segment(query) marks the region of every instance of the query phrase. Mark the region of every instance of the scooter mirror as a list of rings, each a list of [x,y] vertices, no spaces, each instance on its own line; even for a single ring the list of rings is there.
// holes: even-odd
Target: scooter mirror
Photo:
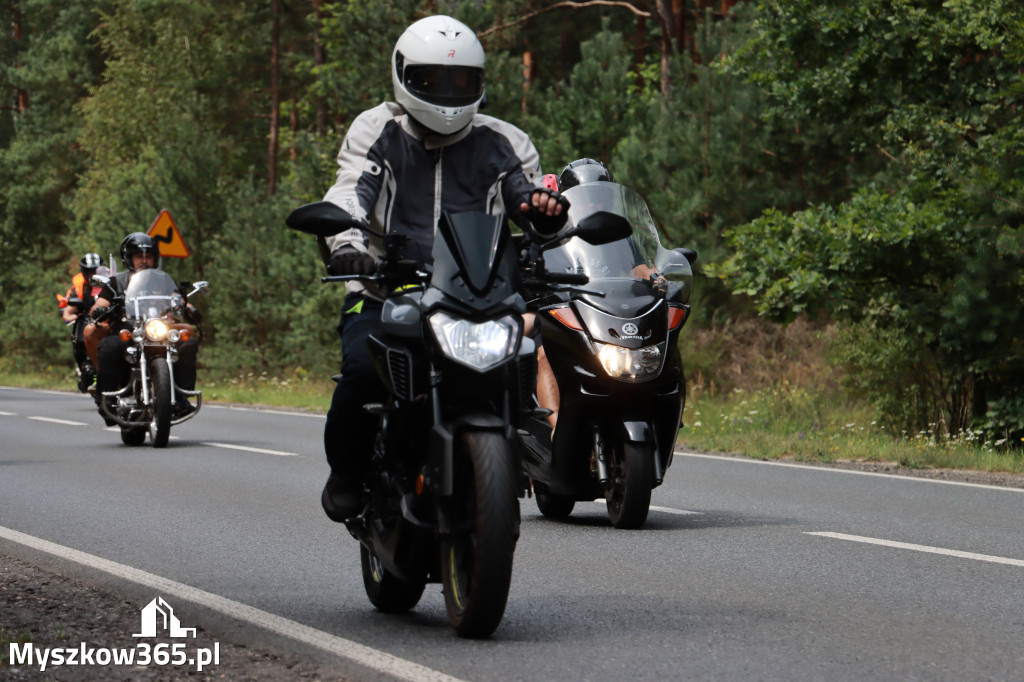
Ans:
[[[573,236],[577,236],[593,245],[601,245],[627,238],[632,235],[633,229],[629,221],[623,216],[604,211],[598,211],[581,220],[572,231]]]
[[[90,278],[90,283],[97,286],[102,286],[108,284],[112,278],[101,275],[95,274]]]
[[[692,249],[688,248],[680,247],[672,250],[673,252],[678,254],[685,258],[687,262],[691,265],[698,260],[698,255],[696,251]]]
[[[289,228],[319,237],[324,238],[330,237],[348,229],[356,228],[378,237],[383,237],[383,235],[369,228],[346,211],[332,202],[322,201],[303,205],[293,210],[286,219],[286,224]]]

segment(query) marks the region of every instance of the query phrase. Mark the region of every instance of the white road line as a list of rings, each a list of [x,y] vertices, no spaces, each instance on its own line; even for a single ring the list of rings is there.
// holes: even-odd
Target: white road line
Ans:
[[[701,515],[704,513],[700,512],[687,510],[683,510],[665,507],[652,505],[649,510],[676,515]]]
[[[172,595],[195,603],[220,613],[339,656],[376,671],[410,682],[462,682],[456,678],[421,665],[302,624],[224,597],[150,573],[0,526],[0,537],[55,556],[81,564],[156,590],[162,595]]]
[[[88,424],[82,422],[37,416],[28,416],[27,419],[33,420],[58,424],[73,426],[88,426]]]
[[[908,476],[903,476],[877,472],[870,472],[847,469],[799,464],[784,462],[705,454],[686,451],[676,451],[674,455],[696,458],[711,459],[741,463],[793,468],[823,472],[881,477],[903,481],[909,481],[970,487],[1009,492],[1024,493],[1024,488],[1019,488],[955,481]]]
[[[1015,559],[942,548],[886,540],[868,537],[829,532],[806,532],[805,534],[842,540],[909,550],[988,562],[1024,567],[1024,560]]]
[[[652,511],[656,511],[669,514],[678,515],[703,515],[702,512],[678,509],[652,505],[648,508]],[[603,500],[590,501],[590,504],[597,504],[605,506],[606,502]]]
[[[210,442],[203,442],[202,445],[237,450],[280,456],[299,456],[298,453],[272,450],[224,443]]]
[[[321,419],[325,419],[325,414],[289,411],[281,410],[243,407],[227,405],[209,405],[209,409],[222,410],[247,411],[282,415]]]
[[[4,412],[0,411],[0,416],[17,416],[16,413]]]

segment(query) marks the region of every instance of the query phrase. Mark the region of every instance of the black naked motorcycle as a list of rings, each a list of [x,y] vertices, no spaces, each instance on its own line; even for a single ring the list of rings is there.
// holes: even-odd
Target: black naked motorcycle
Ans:
[[[689,249],[666,250],[661,245],[653,219],[643,198],[631,189],[617,183],[600,181],[575,186],[563,193],[571,203],[568,228],[595,221],[623,220],[629,224],[629,237],[598,246],[576,238],[536,255],[524,280],[531,310],[536,312],[542,343],[557,383],[560,398],[557,421],[553,433],[543,410],[524,411],[519,433],[522,442],[524,468],[529,475],[540,511],[548,517],[568,517],[577,502],[605,498],[609,518],[616,528],[639,528],[648,516],[652,489],[660,485],[671,463],[685,398],[685,382],[677,344],[679,333],[688,318],[695,252]]]
[[[143,445],[148,433],[153,447],[161,448],[167,446],[171,426],[179,424],[197,415],[202,405],[202,391],[182,389],[174,380],[174,368],[180,346],[196,336],[196,327],[184,321],[187,298],[179,294],[177,285],[170,275],[160,269],[148,269],[135,273],[130,279],[123,296],[118,298],[109,311],[121,310],[128,327],[120,331],[121,339],[128,343],[127,359],[131,367],[131,377],[127,385],[118,391],[104,392],[102,397],[117,399],[112,410],[105,400],[100,402],[105,416],[115,421],[120,428],[122,441],[126,445]],[[174,410],[179,400],[195,398],[194,410],[183,415]],[[194,283],[190,296],[208,291],[209,283],[203,281]],[[94,275],[94,280],[101,282],[105,280]]]
[[[372,605],[385,612],[406,612],[418,603],[428,582],[441,582],[450,624],[461,637],[488,637],[499,625],[507,602],[520,523],[518,499],[526,488],[518,456],[515,423],[536,382],[534,341],[524,337],[522,315],[527,308],[519,289],[519,261],[505,217],[476,213],[443,214],[438,224],[430,266],[405,253],[416,246],[405,235],[376,233],[328,201],[298,207],[286,220],[289,227],[324,238],[355,226],[380,242],[384,255],[374,276],[324,276],[323,281],[367,280],[389,291],[383,307],[381,328],[368,340],[372,359],[390,397],[383,403],[363,406],[381,419],[361,512],[345,523],[360,545],[364,586]]]

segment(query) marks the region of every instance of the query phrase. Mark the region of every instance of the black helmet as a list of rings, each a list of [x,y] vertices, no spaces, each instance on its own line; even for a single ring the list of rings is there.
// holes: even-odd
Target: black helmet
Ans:
[[[589,158],[582,158],[572,162],[565,167],[558,178],[559,191],[564,191],[572,187],[589,182],[602,181],[614,181],[610,171],[599,161]]]
[[[134,272],[135,269],[132,260],[133,255],[139,253],[153,253],[156,260],[155,267],[160,267],[160,258],[159,247],[157,243],[153,238],[146,234],[141,232],[135,232],[126,236],[122,242],[120,247],[121,261],[129,271]]]
[[[99,267],[101,262],[100,257],[97,253],[90,252],[84,255],[79,262],[79,267],[83,272],[87,270],[94,271]]]

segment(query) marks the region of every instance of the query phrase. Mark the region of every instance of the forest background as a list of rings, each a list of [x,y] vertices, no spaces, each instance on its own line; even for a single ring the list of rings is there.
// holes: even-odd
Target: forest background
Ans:
[[[164,265],[178,279],[211,281],[211,294],[200,300],[207,337],[200,355],[202,383],[293,383],[333,375],[341,360],[335,331],[343,288],[319,285],[322,266],[313,241],[283,227],[290,209],[321,198],[334,179],[335,157],[347,126],[359,112],[393,96],[389,68],[393,43],[411,21],[431,13],[455,15],[476,30],[487,52],[487,113],[512,122],[531,134],[547,173],[585,155],[607,162],[617,179],[646,196],[667,245],[695,247],[701,256],[693,316],[681,338],[692,398],[687,420],[695,433],[710,423],[710,410],[694,409],[694,397],[733,400],[711,404],[719,422],[743,425],[789,416],[800,439],[821,427],[824,411],[848,411],[895,437],[970,440],[992,450],[1020,450],[1024,435],[1024,5],[1014,0],[765,0],[415,1],[239,0],[4,0],[0,16],[0,371],[31,373],[71,367],[71,354],[53,296],[65,291],[83,253],[115,254],[125,233],[146,230],[163,208],[169,210],[192,254]]]

